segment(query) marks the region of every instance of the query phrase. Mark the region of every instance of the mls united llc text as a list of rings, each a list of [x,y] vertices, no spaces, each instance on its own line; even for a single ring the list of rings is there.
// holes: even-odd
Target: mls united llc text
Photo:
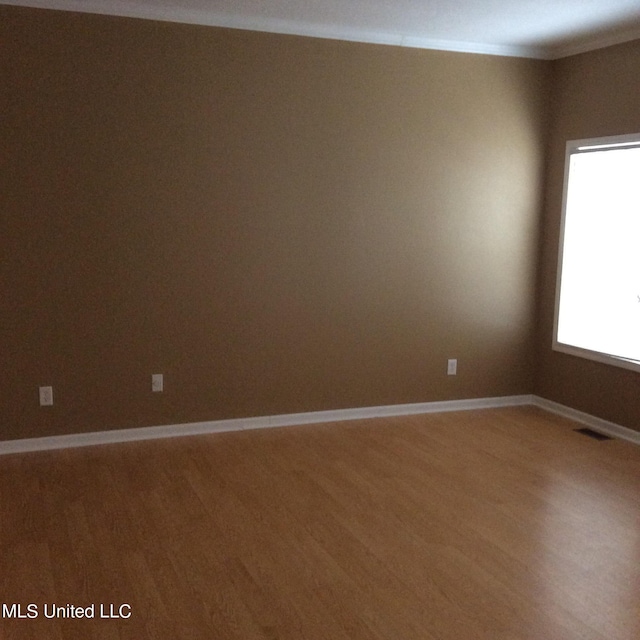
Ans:
[[[84,607],[71,604],[61,605],[46,603],[40,606],[34,603],[24,605],[16,603],[2,603],[2,618],[9,619],[35,619],[41,616],[50,619],[60,618],[75,619],[87,618],[92,619],[129,619],[132,614],[131,606],[126,603],[118,604],[91,604]]]

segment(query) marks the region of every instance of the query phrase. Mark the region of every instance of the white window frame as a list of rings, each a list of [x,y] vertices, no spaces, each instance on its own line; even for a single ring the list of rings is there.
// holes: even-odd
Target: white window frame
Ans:
[[[568,192],[570,162],[571,156],[579,150],[584,151],[585,148],[602,147],[640,146],[640,133],[576,140],[571,140],[566,143],[561,225],[560,230],[556,286],[556,291],[552,350],[556,351],[640,372],[640,361],[620,357],[571,345],[565,344],[558,341],[558,328],[564,247],[565,222]]]

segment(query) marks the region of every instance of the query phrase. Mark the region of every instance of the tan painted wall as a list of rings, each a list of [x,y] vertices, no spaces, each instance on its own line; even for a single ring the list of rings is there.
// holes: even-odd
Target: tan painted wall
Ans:
[[[256,415],[526,393],[533,389],[533,335],[541,162],[547,62],[406,49],[1,6],[0,21],[2,280],[0,439]],[[37,386],[54,385],[55,407],[38,408]],[[165,373],[165,394],[150,393],[150,374]],[[459,376],[446,377],[446,358],[459,357]]]
[[[540,309],[537,352],[539,357],[536,379],[536,394],[636,430],[640,430],[640,374],[635,372],[551,351],[563,180],[565,145],[567,140],[640,132],[640,41],[635,41],[553,62],[553,83],[552,122],[550,126],[545,214],[540,273]]]

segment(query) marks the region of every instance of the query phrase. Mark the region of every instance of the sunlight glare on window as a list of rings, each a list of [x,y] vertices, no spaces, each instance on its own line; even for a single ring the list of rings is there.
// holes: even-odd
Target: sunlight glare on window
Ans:
[[[570,157],[565,207],[563,254],[557,325],[557,342],[621,358],[640,361],[640,148],[620,145],[615,148],[574,153]]]

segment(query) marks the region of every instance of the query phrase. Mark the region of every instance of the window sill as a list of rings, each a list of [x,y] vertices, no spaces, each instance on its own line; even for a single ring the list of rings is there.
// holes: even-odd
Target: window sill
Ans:
[[[552,348],[555,351],[564,353],[578,357],[607,364],[613,366],[630,370],[640,372],[640,361],[624,358],[565,344],[554,341]]]

